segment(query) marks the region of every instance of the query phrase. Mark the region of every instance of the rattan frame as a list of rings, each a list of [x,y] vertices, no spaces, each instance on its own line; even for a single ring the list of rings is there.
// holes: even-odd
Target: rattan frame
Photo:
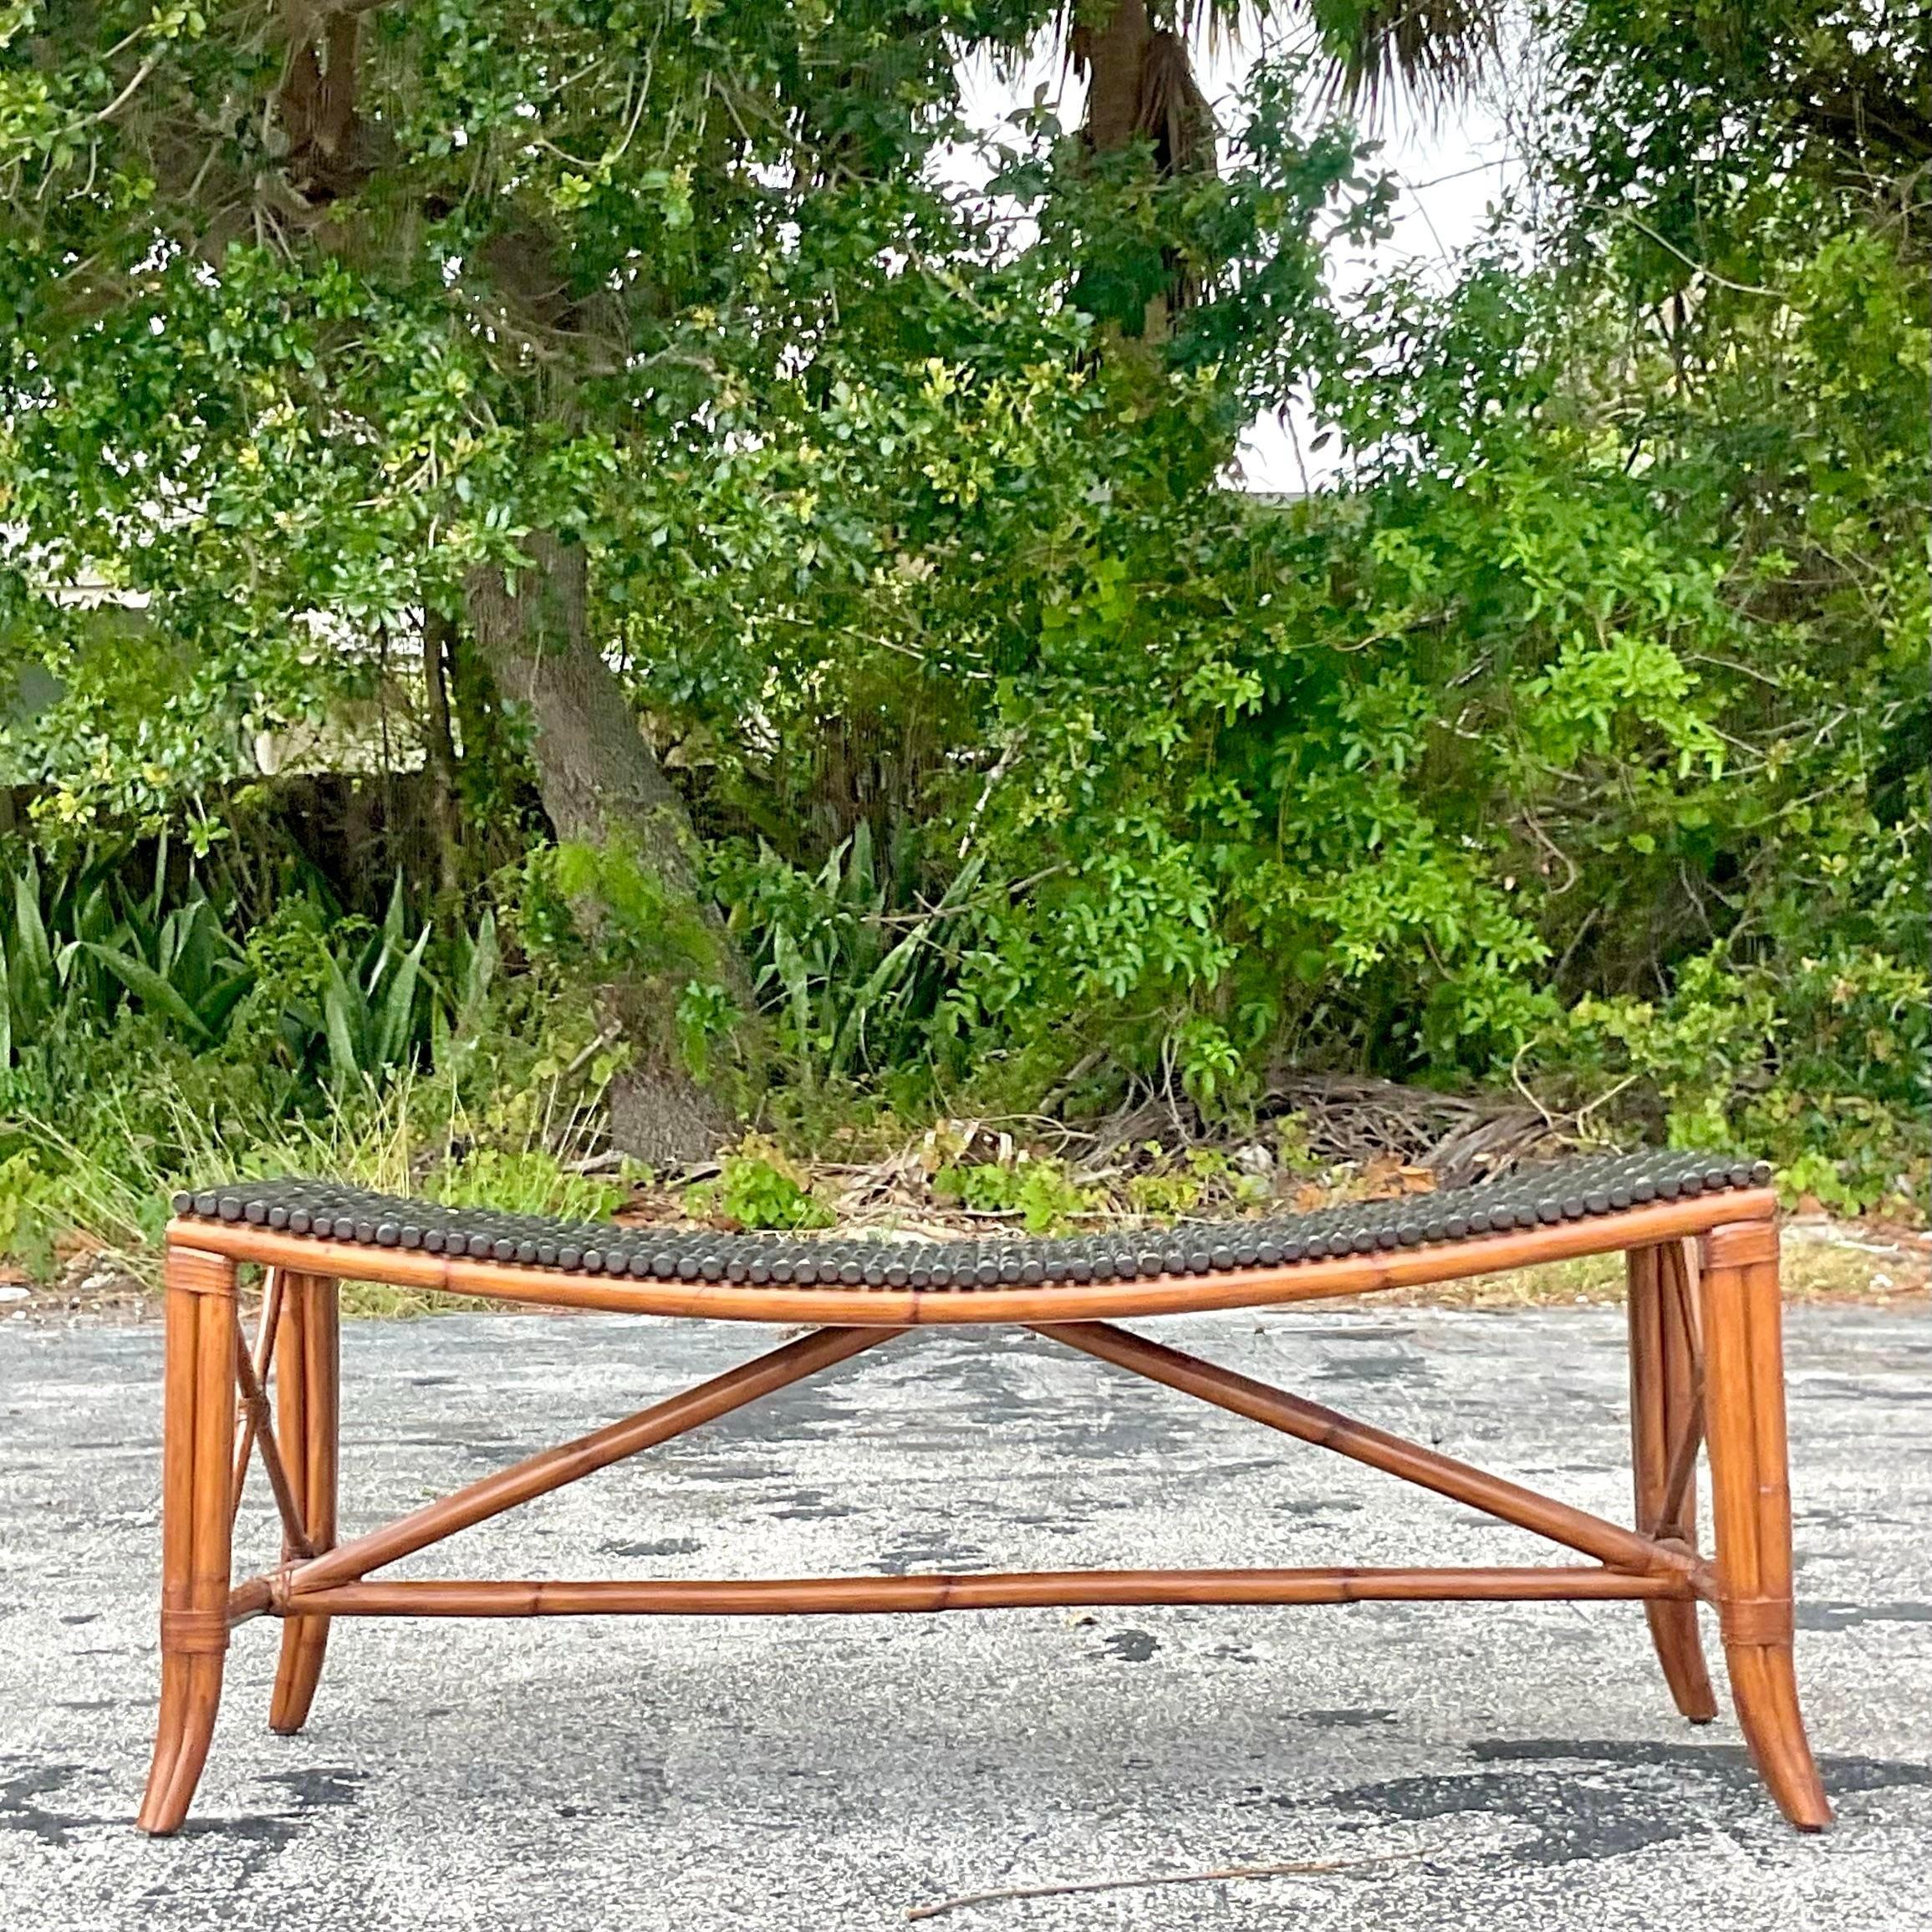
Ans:
[[[1695,1723],[1717,1712],[1698,1632],[1697,1604],[1715,1604],[1737,1715],[1759,1773],[1792,1825],[1817,1830],[1832,1820],[1797,1700],[1776,1197],[1751,1188],[1449,1244],[1200,1276],[960,1292],[608,1280],[415,1251],[302,1239],[255,1226],[186,1218],[170,1224],[166,1256],[161,1694],[153,1764],[137,1822],[150,1833],[173,1833],[186,1817],[210,1748],[231,1629],[263,1614],[283,1621],[270,1726],[292,1734],[306,1721],[334,1617],[879,1613],[1049,1605],[1279,1604],[1384,1600],[1639,1600],[1674,1701]],[[920,1325],[1013,1324],[1549,1537],[1589,1563],[1517,1568],[1153,1570],[729,1581],[371,1581],[371,1573],[460,1530],[647,1449]],[[1466,1278],[1582,1254],[1626,1255],[1636,1525],[1631,1529],[1113,1325],[1119,1318],[1282,1303]],[[487,1477],[378,1529],[342,1541],[335,1518],[339,1402],[338,1282],[347,1278],[559,1307],[815,1326],[813,1332],[630,1417]],[[232,1576],[232,1527],[247,1466],[260,1459],[283,1527],[282,1562],[238,1584]],[[1710,1461],[1716,1552],[1699,1553],[1694,1516],[1699,1450]],[[267,1270],[253,1338],[239,1320],[237,1267]]]

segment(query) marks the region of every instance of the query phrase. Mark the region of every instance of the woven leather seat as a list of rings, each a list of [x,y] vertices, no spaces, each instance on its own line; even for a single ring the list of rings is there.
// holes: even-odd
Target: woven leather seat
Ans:
[[[1159,1277],[1193,1277],[1435,1244],[1603,1216],[1650,1203],[1765,1185],[1768,1165],[1689,1152],[1581,1158],[1528,1168],[1491,1182],[1264,1220],[1182,1223],[1170,1230],[1121,1231],[1073,1238],[904,1239],[886,1234],[815,1239],[584,1223],[436,1204],[302,1179],[238,1184],[176,1195],[176,1213],[184,1219],[245,1224],[320,1241],[427,1252],[540,1269],[654,1281],[965,1291]]]

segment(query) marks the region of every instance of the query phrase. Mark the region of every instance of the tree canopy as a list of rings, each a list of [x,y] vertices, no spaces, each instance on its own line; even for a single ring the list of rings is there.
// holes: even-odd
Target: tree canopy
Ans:
[[[1895,9],[1547,4],[1512,56],[1486,9],[1315,8],[1312,52],[1264,54],[1213,127],[1186,51],[1194,19],[1129,1],[1063,11],[1012,0],[510,0],[247,9],[16,0],[0,18],[0,685],[38,910],[80,946],[87,895],[170,845],[154,905],[208,893],[251,991],[197,1033],[138,975],[100,976],[91,1026],[171,1027],[195,1052],[276,1059],[289,1106],[378,1039],[428,1065],[437,1033],[584,1016],[563,1058],[602,1042],[618,1139],[658,1160],[696,1159],[746,1121],[830,1105],[1093,1112],[1153,1093],[1208,1116],[1263,1109],[1288,1071],[1343,1068],[1446,1086],[1517,1082],[1548,1106],[1703,1142],[1772,1146],[1797,1185],[1861,1203],[1897,1190],[1924,1156],[1928,62]],[[411,974],[395,1028],[351,1027],[351,971],[303,905],[389,916],[388,866],[289,867],[286,836],[259,832],[263,746],[356,713],[432,792],[433,851],[405,865],[404,898],[466,953]],[[1513,58],[1537,74],[1523,200],[1445,278],[1394,272],[1340,297],[1330,253],[1382,232],[1399,195],[1343,103],[1351,88],[1394,115]],[[961,61],[1012,58],[1050,35],[1090,77],[1080,123],[1024,109],[962,170]],[[1254,498],[1229,484],[1243,426],[1308,398],[1338,476],[1302,501]],[[485,913],[511,948],[492,1022],[463,1005]],[[16,997],[10,1077],[29,1106],[57,1048]],[[364,960],[358,998],[393,999],[410,943],[402,928]],[[507,1048],[459,1078],[507,1079]]]

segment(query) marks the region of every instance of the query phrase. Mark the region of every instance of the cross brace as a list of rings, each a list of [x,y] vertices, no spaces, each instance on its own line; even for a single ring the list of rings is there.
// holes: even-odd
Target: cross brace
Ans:
[[[1600,1566],[1533,1568],[1164,1570],[734,1581],[367,1583],[370,1573],[465,1529],[732,1411],[891,1338],[894,1329],[823,1328],[604,1428],[523,1460],[370,1532],[314,1555],[271,1453],[264,1457],[297,1559],[233,1589],[228,1601],[231,1624],[260,1614],[528,1616],[563,1613],[732,1614],[904,1611],[1049,1604],[1281,1603],[1377,1600],[1688,1598],[1712,1594],[1705,1565],[1688,1550],[1641,1534],[1402,1438],[1104,1323],[1038,1325],[1042,1336],[1470,1506],[1594,1558]],[[249,1412],[267,1408],[259,1389],[273,1333],[264,1321],[268,1343],[251,1356],[237,1334],[237,1365]],[[273,1443],[264,1422],[252,1431],[266,1453]]]

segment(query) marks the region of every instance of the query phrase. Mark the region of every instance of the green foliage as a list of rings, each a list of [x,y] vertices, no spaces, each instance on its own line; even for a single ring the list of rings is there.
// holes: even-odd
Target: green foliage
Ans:
[[[31,1201],[38,1178],[38,1167],[31,1150],[21,1147],[0,1160],[0,1255],[13,1257],[22,1251],[26,1228],[31,1212]]]
[[[603,848],[572,841],[532,852],[514,882],[516,930],[522,946],[538,966],[581,990],[622,985],[631,1017],[645,1014],[644,1032],[669,1042],[685,1069],[701,1082],[730,1070],[717,1064],[720,1048],[737,1045],[741,1011],[732,986],[723,934],[687,893],[670,884],[661,869],[619,839]]]
[[[560,955],[574,946],[595,950],[599,970],[631,970],[647,976],[676,979],[717,967],[718,943],[684,896],[670,890],[660,873],[637,854],[619,845],[602,849],[568,841],[533,856],[528,870],[527,930],[543,937]]]
[[[192,1047],[213,1048],[226,1037],[232,1016],[254,981],[242,950],[223,925],[221,911],[191,875],[186,894],[166,909],[169,847],[165,839],[159,845],[151,889],[137,896],[122,874],[123,850],[89,847],[70,864],[47,874],[30,854],[0,884],[0,1072],[18,1054],[43,1057],[74,1027],[106,1027],[125,1005]]]
[[[808,1092],[846,1075],[879,1075],[920,1060],[925,1034],[945,986],[944,923],[971,894],[977,868],[961,867],[938,905],[921,908],[915,897],[919,873],[910,835],[902,837],[881,864],[869,822],[862,821],[813,874],[788,864],[766,843],[721,854],[716,876],[716,890],[732,908],[731,928],[746,941],[758,991],[775,1017],[777,1043],[795,1080]]]
[[[176,910],[148,934],[125,925],[106,941],[79,940],[80,951],[101,966],[148,1010],[177,1027],[192,1042],[212,1046],[224,1036],[229,1017],[252,981],[238,950],[220,926],[214,907],[204,898]]]
[[[927,164],[956,127],[955,52],[1023,45],[1045,8],[732,5],[668,11],[403,1],[365,17],[354,166],[298,154],[275,100],[290,49],[227,14],[103,15],[16,5],[0,25],[0,522],[24,533],[0,568],[0,775],[31,785],[33,838],[0,885],[0,1052],[15,1113],[99,1088],[166,1165],[186,1144],[122,1093],[117,1068],[201,1093],[225,1120],[370,1109],[419,1074],[485,1109],[513,1145],[585,1117],[626,1046],[603,1041],[612,984],[687,1070],[795,1121],[875,1105],[1078,1114],[1149,1096],[1245,1123],[1284,1068],[1340,1068],[1456,1087],[1522,1078],[1596,1128],[1769,1151],[1794,1190],[1863,1206],[1923,1184],[1928,1096],[1927,283],[1921,208],[1925,67],[1897,23],[1802,3],[1668,10],[1604,0],[1532,9],[1544,84],[1526,206],[1440,279],[1398,273],[1340,298],[1324,249],[1378,232],[1394,190],[1289,59],[1258,65],[1213,175],[1163,172],[1144,146],[1098,158],[1038,107],[999,131],[985,193]],[[459,613],[479,565],[521,565],[528,533],[561,532],[589,562],[588,625],[702,833],[702,849],[534,845],[483,911],[448,880],[399,882],[380,925],[357,924],[316,890],[232,890],[219,862],[246,834],[207,809],[261,737],[388,705],[431,614]],[[453,796],[507,816],[534,738],[464,639],[440,754],[461,757]],[[1244,423],[1311,399],[1340,481],[1288,504],[1225,487]],[[1034,1164],[948,1172],[968,1204],[1052,1226],[1081,1210]],[[752,1226],[802,1211],[766,1155],[741,1154],[704,1199]],[[105,825],[176,836],[152,884],[73,842]],[[1145,1212],[1187,1212],[1227,1177],[1144,1175]],[[771,1068],[738,1062],[747,1002],[769,1022]],[[1367,18],[1325,8],[1320,32],[1353,48]]]
[[[1073,1217],[1099,1205],[1104,1197],[1095,1190],[1081,1188],[1070,1179],[1063,1163],[1048,1158],[1022,1158],[1012,1162],[943,1165],[932,1175],[933,1193],[979,1213],[1017,1214],[1029,1233],[1041,1234],[1058,1231]]]
[[[6,997],[0,1019],[0,1067],[12,1058],[16,1034],[25,1042],[51,1025],[61,991],[41,909],[38,869],[29,864],[13,879],[11,922],[0,947],[0,965]]]
[[[380,927],[337,915],[324,900],[296,892],[252,924],[233,895],[213,899],[192,869],[183,885],[170,885],[170,846],[165,837],[156,846],[150,884],[138,894],[127,882],[133,859],[125,845],[92,845],[47,868],[30,854],[1,879],[0,977],[8,996],[0,1015],[0,1072],[9,1061],[47,1071],[70,1042],[111,1035],[122,1023],[243,1063],[263,1056],[303,1078],[326,1068],[331,1079],[364,1083],[459,1052],[485,1022],[499,956],[492,911],[432,951],[433,925],[425,920],[410,938],[408,903],[399,878]]]
[[[1129,1176],[1124,1185],[1127,1200],[1134,1211],[1165,1222],[1195,1214],[1217,1204],[1257,1202],[1267,1199],[1271,1185],[1266,1175],[1236,1171],[1226,1154],[1213,1147],[1190,1148],[1179,1161],[1172,1160],[1157,1142],[1143,1150],[1152,1165]],[[1297,1143],[1292,1123],[1283,1123],[1288,1129],[1287,1147],[1292,1153]]]
[[[1863,952],[1799,959],[1790,980],[1763,970],[1738,971],[1719,950],[1683,963],[1668,1002],[1583,999],[1570,1012],[1554,1050],[1561,1063],[1608,1091],[1634,1088],[1653,1101],[1667,1144],[1776,1155],[1787,1196],[1812,1194],[1841,1211],[1907,1208],[1932,1185],[1932,1150],[1922,1125],[1927,1067],[1932,1067],[1932,985],[1924,970]]]
[[[12,1061],[0,1070],[0,1206],[8,1248],[44,1272],[56,1238],[74,1228],[137,1253],[157,1240],[171,1187],[238,1174],[383,1170],[391,1187],[413,1185],[420,1139],[397,1149],[381,1128],[396,1109],[406,1116],[414,1077],[434,1073],[451,1143],[470,1095],[485,1109],[491,1158],[507,1147],[549,1165],[556,1199],[590,1198],[548,1152],[577,1130],[575,1105],[556,1109],[558,1080],[542,1046],[569,1010],[541,1006],[524,1049],[497,1030],[509,1017],[495,989],[499,958],[492,914],[437,942],[430,923],[414,924],[399,884],[380,929],[342,916],[314,895],[292,891],[251,925],[234,897],[173,864],[164,841],[150,862],[121,845],[96,844],[43,864],[30,857],[0,878],[12,917],[1,930]],[[534,1169],[522,1191],[543,1191]]]
[[[337,1081],[372,1080],[396,1065],[409,1053],[422,958],[431,933],[426,925],[412,946],[402,951],[402,903],[400,881],[389,918],[348,967],[333,953],[325,959],[322,1002],[324,1029],[332,1077]]]
[[[648,1170],[630,1168],[614,1180],[568,1171],[552,1152],[539,1147],[471,1146],[454,1155],[432,1173],[423,1190],[427,1197],[451,1206],[482,1206],[507,1212],[553,1216],[572,1221],[604,1221],[628,1198],[633,1182],[648,1177]]]
[[[18,1106],[0,1119],[0,1254],[43,1277],[56,1272],[57,1244],[105,1245],[146,1273],[155,1267],[171,1191],[233,1178],[327,1174],[378,1190],[574,1218],[604,1218],[647,1173],[627,1166],[615,1179],[581,1174],[570,1122],[543,1111],[527,1119],[502,1097],[533,1073],[540,1054],[501,1070],[501,1091],[473,1114],[446,1077],[400,1072],[384,1086],[354,1085],[305,1108],[278,1107],[257,1083],[211,1057],[179,1054],[147,1053],[130,1067],[124,1051],[86,1063],[77,1104]]]
[[[737,1151],[725,1155],[719,1176],[687,1189],[684,1196],[687,1212],[734,1228],[789,1231],[829,1226],[836,1220],[828,1207],[805,1188],[798,1172],[772,1141],[751,1134]]]

